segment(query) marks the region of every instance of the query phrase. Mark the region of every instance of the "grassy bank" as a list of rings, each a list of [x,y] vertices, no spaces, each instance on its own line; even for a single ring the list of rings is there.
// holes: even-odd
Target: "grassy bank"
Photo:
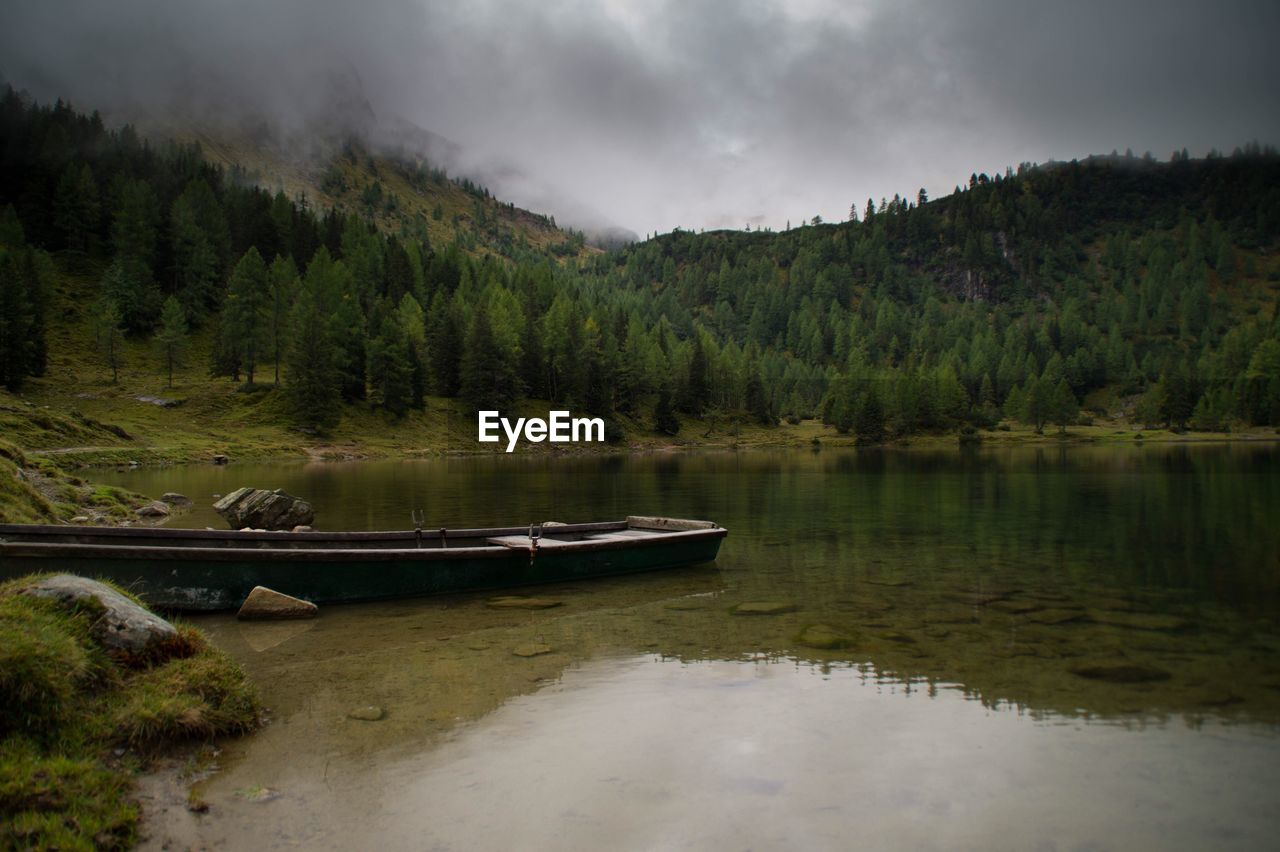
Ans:
[[[138,521],[137,509],[148,502],[143,496],[112,486],[97,485],[77,476],[66,473],[52,457],[25,453],[7,441],[0,439],[0,521],[7,523],[57,523],[78,519],[79,523],[112,524]]]
[[[346,405],[339,426],[324,436],[301,432],[292,426],[280,392],[270,386],[246,393],[230,383],[193,377],[168,389],[140,374],[122,378],[119,386],[90,383],[60,386],[43,379],[21,398],[0,392],[0,430],[24,450],[26,466],[51,472],[85,466],[208,462],[218,453],[239,461],[294,457],[320,459],[419,457],[503,452],[506,444],[479,444],[475,416],[458,400],[430,397],[426,409],[398,419],[360,405]],[[563,445],[519,443],[517,453],[587,453],[709,448],[785,448],[854,446],[855,438],[812,419],[766,427],[739,418],[713,417],[683,420],[678,435],[658,434],[644,418],[618,417],[626,438],[616,443]],[[1148,429],[1121,419],[1098,419],[1090,425],[1071,426],[1064,432],[1049,426],[1041,434],[1022,424],[1006,422],[994,429],[974,433],[982,443],[1006,445],[1093,442],[1183,442],[1276,440],[1275,429],[1259,428],[1229,432],[1178,432]],[[948,432],[888,440],[890,446],[941,446],[958,444],[961,433]],[[509,416],[546,417],[551,404],[534,400],[522,402]],[[137,398],[162,393],[177,404],[167,408]],[[60,516],[69,518],[67,506],[85,506],[68,491]],[[41,510],[27,509],[19,517],[37,517]]]
[[[134,775],[174,742],[249,731],[256,726],[260,710],[255,693],[235,664],[209,645],[199,630],[179,625],[178,640],[167,643],[163,654],[144,663],[113,658],[93,637],[93,620],[100,615],[87,606],[68,610],[51,601],[16,593],[34,578],[27,578],[0,585],[0,848],[79,849],[128,847],[137,839],[138,804],[130,799]]]

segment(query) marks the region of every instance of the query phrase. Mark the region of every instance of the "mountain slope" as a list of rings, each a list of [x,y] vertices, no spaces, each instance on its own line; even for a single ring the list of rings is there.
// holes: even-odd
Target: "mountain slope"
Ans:
[[[533,237],[520,213],[414,162],[373,155],[352,143],[328,160],[318,190],[344,206],[324,209],[259,190],[276,178],[217,167],[202,149],[168,143],[149,147],[65,106],[39,107],[11,93],[0,102],[0,296],[8,300],[0,335],[2,380],[61,410],[83,406],[92,419],[144,434],[153,447],[174,433],[167,457],[188,457],[214,440],[264,454],[327,435],[431,452],[474,445],[474,431],[456,429],[477,409],[537,411],[549,406],[607,417],[613,440],[717,440],[787,428],[870,441],[1058,426],[1089,435],[1155,426],[1255,433],[1280,424],[1280,324],[1277,320],[1280,158],[1270,149],[1168,163],[1113,157],[973,177],[967,189],[935,201],[887,199],[855,221],[768,233],[672,233],[623,250],[564,260],[573,247]],[[164,397],[171,349],[188,359],[177,371],[185,408],[157,411],[134,404],[140,396]],[[260,162],[304,162],[263,142]],[[443,245],[436,230],[447,226],[457,238]],[[56,446],[38,435],[23,446]]]

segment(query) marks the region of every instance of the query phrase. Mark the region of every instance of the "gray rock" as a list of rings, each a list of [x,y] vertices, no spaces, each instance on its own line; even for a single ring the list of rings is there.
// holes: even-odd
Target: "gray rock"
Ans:
[[[228,455],[220,454],[216,454],[212,456],[212,463],[215,465],[226,465],[229,461]]]
[[[89,522],[90,518],[84,515],[79,515],[70,519],[70,523],[75,524],[85,524]]]
[[[141,395],[133,397],[138,401],[154,405],[165,408],[171,408],[180,405],[182,401],[178,400],[164,398],[147,395]]]
[[[306,532],[311,532],[315,530],[309,525],[299,525],[294,527],[291,531],[295,533]]]
[[[385,718],[385,712],[383,708],[375,705],[369,705],[353,709],[346,715],[350,719],[364,721],[379,721]]]
[[[160,501],[167,504],[178,506],[187,506],[191,504],[192,500],[184,495],[174,492],[166,492],[161,496]]]
[[[142,517],[156,518],[170,516],[170,511],[169,507],[166,503],[159,501],[154,501],[151,503],[143,506],[136,510],[136,514]]]
[[[94,580],[67,574],[60,574],[41,579],[21,590],[22,594],[53,600],[63,607],[85,610],[95,614],[91,631],[93,638],[110,653],[128,658],[145,658],[160,644],[176,638],[178,633],[172,625],[104,584]]]
[[[314,511],[309,503],[287,494],[281,488],[272,491],[245,487],[231,492],[214,503],[213,507],[224,519],[232,529],[250,528],[272,530],[290,530],[298,526],[311,525],[314,519]]]
[[[317,614],[319,609],[314,603],[283,594],[262,586],[256,586],[247,597],[237,614],[237,618],[244,620],[268,620],[314,618]]]

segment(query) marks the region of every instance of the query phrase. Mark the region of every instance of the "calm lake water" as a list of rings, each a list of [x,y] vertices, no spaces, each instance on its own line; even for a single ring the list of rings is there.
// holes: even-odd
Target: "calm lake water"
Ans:
[[[216,771],[195,787],[210,809],[198,815],[161,796],[151,804],[150,843],[236,848],[619,849],[1265,849],[1280,832],[1280,449],[1238,445],[954,451],[778,452],[173,467],[98,476],[154,496],[175,489],[198,501],[175,525],[222,527],[207,504],[240,485],[283,488],[316,504],[321,528],[406,528],[413,508],[426,510],[429,525],[454,527],[616,519],[631,513],[711,518],[731,530],[715,566],[527,591],[561,606],[529,611],[492,608],[481,595],[326,608],[313,623],[241,624],[225,614],[194,618],[261,686],[272,722],[253,737],[222,744]],[[386,712],[379,722],[347,717],[368,704]],[[551,649],[531,658],[512,653],[531,644]]]

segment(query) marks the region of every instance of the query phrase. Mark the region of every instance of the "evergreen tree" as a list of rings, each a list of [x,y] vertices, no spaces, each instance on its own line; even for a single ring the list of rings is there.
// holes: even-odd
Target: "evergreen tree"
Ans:
[[[342,374],[339,365],[340,351],[336,345],[331,316],[325,310],[315,292],[309,275],[291,312],[286,360],[287,372],[286,394],[292,414],[301,425],[324,433],[338,424],[340,415]]]
[[[460,368],[463,349],[462,320],[459,302],[439,290],[433,296],[426,317],[426,340],[429,362],[428,372],[431,379],[431,387],[438,396],[457,397],[461,386]]]
[[[883,408],[878,392],[873,384],[861,398],[854,421],[853,426],[859,444],[877,444],[883,442],[885,435],[885,421]]]
[[[104,293],[91,307],[91,328],[94,340],[95,348],[103,364],[112,371],[112,384],[118,383],[119,370],[123,365],[124,327],[122,314],[114,301]]]
[[[401,299],[397,309],[397,320],[405,335],[407,341],[411,372],[411,403],[414,408],[421,409],[425,406],[425,399],[427,383],[426,356],[425,314],[417,300],[410,294],[406,293]]]
[[[475,312],[466,339],[461,365],[461,396],[476,410],[490,410],[505,411],[518,397],[519,379],[515,364],[510,362],[496,340],[487,309],[482,304]]]
[[[382,408],[399,417],[406,415],[413,400],[413,362],[408,334],[401,324],[397,314],[392,313],[381,322],[379,333],[370,339],[368,347],[368,366],[367,371],[371,388],[370,401],[374,406]]]
[[[1268,339],[1259,343],[1250,357],[1247,368],[1239,383],[1241,387],[1240,394],[1242,413],[1254,425],[1280,425],[1280,340]]]
[[[169,387],[173,386],[173,373],[175,366],[180,366],[181,358],[187,342],[188,327],[185,314],[180,304],[175,297],[171,296],[165,300],[161,314],[161,326],[154,340],[166,369]]]
[[[1074,422],[1078,414],[1078,403],[1065,378],[1059,380],[1054,389],[1050,407],[1051,411],[1050,420],[1060,426],[1060,431],[1065,432],[1067,426]]]
[[[663,434],[674,436],[678,434],[680,427],[680,423],[673,408],[669,391],[664,389],[660,393],[653,411],[654,425],[655,430]]]
[[[1160,416],[1166,426],[1184,430],[1194,411],[1195,402],[1198,397],[1193,381],[1185,365],[1180,364],[1162,375],[1160,383],[1163,389],[1163,399],[1159,411]]]
[[[171,207],[170,224],[176,291],[190,321],[196,321],[220,304],[222,292],[220,285],[230,241],[226,220],[221,208],[209,185],[202,178],[190,181]]]
[[[13,252],[0,249],[0,381],[10,392],[19,390],[25,378],[32,374],[36,355],[32,332],[36,322],[31,296],[23,273],[21,260]]]
[[[107,295],[119,309],[125,328],[131,332],[145,332],[154,327],[159,315],[162,303],[162,296],[145,264],[134,256],[123,255],[116,258],[108,268],[100,283],[101,291]]]
[[[710,396],[710,385],[708,361],[703,342],[699,337],[693,341],[681,411],[696,417],[701,416],[707,406]]]
[[[100,207],[98,188],[88,164],[71,163],[66,169],[59,180],[54,199],[54,223],[61,236],[63,247],[74,253],[87,253],[99,223]]]
[[[768,400],[758,371],[752,370],[747,380],[745,388],[745,396],[746,408],[751,417],[759,424],[769,426],[775,424],[775,419],[770,409]]]
[[[277,255],[270,266],[267,279],[269,299],[268,340],[274,367],[274,383],[278,386],[280,382],[280,366],[287,340],[289,316],[298,288],[298,275],[297,268],[291,257]]]
[[[215,368],[222,372],[231,364],[235,375],[241,370],[245,371],[247,385],[252,385],[258,362],[271,345],[271,295],[268,289],[268,271],[256,248],[250,248],[237,263],[230,277],[221,320],[221,351],[227,360]]]
[[[159,203],[149,182],[130,178],[120,190],[119,201],[112,216],[111,237],[117,258],[130,258],[144,265],[149,274],[155,270],[158,232],[160,220]]]

